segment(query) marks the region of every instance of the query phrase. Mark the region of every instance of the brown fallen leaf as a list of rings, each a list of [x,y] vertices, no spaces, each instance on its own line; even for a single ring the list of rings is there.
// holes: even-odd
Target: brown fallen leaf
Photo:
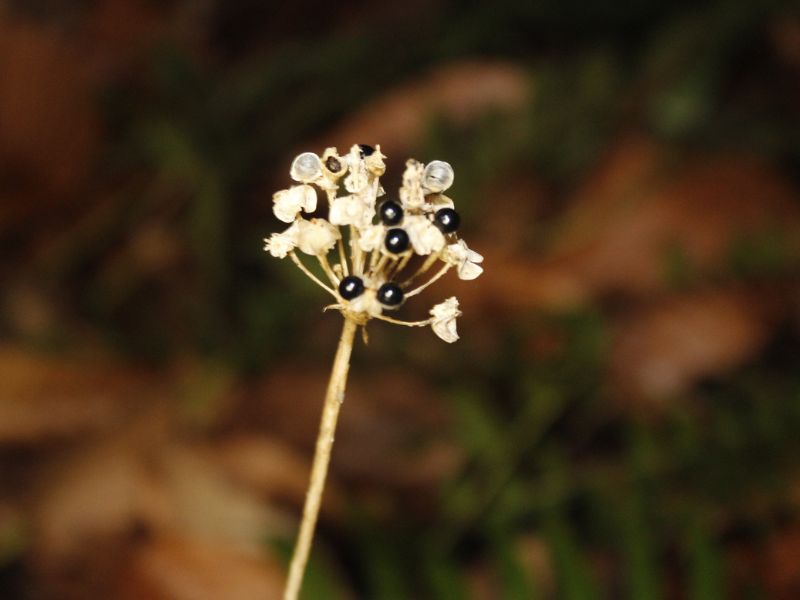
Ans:
[[[512,111],[522,108],[529,101],[532,91],[531,79],[528,72],[516,63],[496,61],[466,61],[441,65],[428,74],[390,91],[372,102],[310,147],[336,146],[342,150],[357,142],[379,143],[384,153],[394,158],[403,157],[423,140],[430,116],[440,114],[457,123],[468,122],[491,110]]]
[[[120,577],[114,597],[124,600],[236,600],[277,599],[281,597],[284,575],[283,570],[276,560],[265,553],[255,555],[225,544],[178,534],[165,534],[145,543],[132,557]]]
[[[769,598],[777,600],[785,600],[796,599],[800,594],[800,569],[798,569],[798,557],[800,557],[800,528],[795,526],[782,531],[776,532],[772,535],[765,552],[760,553],[760,569]]]
[[[216,462],[233,481],[262,496],[277,501],[286,501],[297,507],[302,506],[306,494],[311,468],[309,457],[275,438],[257,434],[237,434],[222,440],[211,449],[209,453]],[[325,500],[321,508],[324,518],[341,517],[344,507],[342,493],[334,478],[326,483]]]
[[[173,443],[165,446],[157,459],[167,498],[167,528],[201,539],[217,542],[251,552],[257,552],[270,536],[291,534],[293,527],[290,520],[246,488],[233,482],[215,462],[211,450],[207,447]]]
[[[32,525],[32,556],[38,569],[47,572],[58,571],[65,561],[75,560],[82,555],[86,546],[123,536],[137,524],[166,523],[169,518],[169,500],[161,483],[148,464],[153,452],[148,450],[163,443],[165,433],[163,416],[154,415],[126,431],[107,439],[65,452],[63,456],[54,457],[39,469],[38,485],[29,508]]]
[[[776,171],[754,160],[741,157],[726,157],[676,165],[667,161],[663,150],[643,137],[626,139],[614,147],[568,202],[568,211],[544,224],[550,230],[551,244],[533,252],[490,236],[470,238],[470,245],[485,256],[485,271],[476,285],[465,285],[453,276],[445,277],[436,289],[444,295],[457,295],[464,307],[465,321],[475,314],[519,312],[532,309],[563,310],[588,304],[610,295],[649,299],[674,287],[669,269],[671,253],[679,254],[691,276],[702,278],[710,272],[725,272],[733,249],[743,237],[781,236],[789,261],[800,258],[800,212],[795,201],[796,193]],[[539,225],[521,222],[517,227],[527,227],[531,234]],[[487,197],[487,205],[494,206],[494,199]],[[517,232],[514,237],[521,239],[525,234]]]
[[[669,297],[638,309],[618,323],[611,350],[610,365],[612,381],[624,397],[633,400],[660,400],[680,394],[701,378],[721,375],[755,356],[769,339],[773,320],[778,313],[769,296],[758,291],[734,290],[710,290]]]
[[[668,252],[675,251],[684,256],[688,268],[695,271],[724,268],[734,244],[743,236],[771,233],[794,241],[794,247],[787,249],[795,255],[800,254],[800,212],[794,200],[795,193],[777,173],[756,161],[740,157],[723,157],[680,166],[676,169],[667,169],[667,176],[642,178],[641,167],[632,168],[630,185],[616,185],[619,189],[612,200],[607,200],[602,183],[597,204],[590,191],[583,191],[577,203],[564,218],[564,234],[558,236],[552,257],[563,271],[570,273],[595,295],[617,293],[638,295],[664,291],[671,285],[667,269]]]
[[[154,375],[143,370],[118,365],[106,360],[73,359],[69,360],[41,356],[11,347],[0,347],[0,381],[4,382],[0,389],[0,444],[29,444],[68,439],[109,430],[119,425],[145,406],[154,406],[165,399],[164,385]]]
[[[422,378],[403,371],[388,369],[379,373],[368,375],[354,372],[349,383],[344,407],[340,416],[331,468],[335,478],[353,480],[396,488],[433,485],[453,469],[459,460],[458,453],[448,446],[419,444],[420,440],[441,438],[440,431],[448,422],[446,407]],[[270,376],[248,392],[249,400],[241,412],[251,425],[261,423],[264,431],[304,448],[307,456],[311,456],[319,422],[319,412],[328,374],[326,370],[311,370],[298,365],[287,364],[274,369]]]
[[[61,203],[71,200],[67,192],[75,187],[87,175],[98,140],[99,118],[94,105],[93,86],[82,57],[73,44],[55,28],[46,28],[21,20],[8,18],[0,20],[0,159],[17,179],[16,185],[44,192],[51,203]],[[16,208],[21,211],[42,211],[40,203],[16,203]],[[2,217],[0,227],[7,225]]]

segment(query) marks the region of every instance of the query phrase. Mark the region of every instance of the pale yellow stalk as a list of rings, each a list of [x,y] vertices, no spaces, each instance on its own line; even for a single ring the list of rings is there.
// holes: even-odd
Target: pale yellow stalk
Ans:
[[[284,600],[297,600],[301,586],[311,548],[316,523],[323,495],[339,411],[343,403],[350,360],[357,323],[345,315],[344,323],[326,392],[309,485],[305,501],[302,519],[296,544],[290,565],[286,587],[283,595]]]

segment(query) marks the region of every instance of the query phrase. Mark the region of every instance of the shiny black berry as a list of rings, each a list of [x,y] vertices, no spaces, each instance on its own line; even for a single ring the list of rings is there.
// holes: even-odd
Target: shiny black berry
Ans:
[[[339,293],[344,300],[351,300],[361,295],[364,291],[364,285],[361,278],[354,276],[345,276],[340,282],[338,287]]]
[[[391,282],[386,282],[378,289],[377,296],[380,303],[386,306],[393,307],[398,306],[403,301],[404,293],[398,284]]]
[[[451,208],[442,208],[435,213],[434,225],[443,233],[451,233],[456,231],[460,224],[460,217],[456,211]]]
[[[397,225],[402,221],[404,212],[401,205],[395,201],[387,200],[380,205],[379,212],[381,221],[383,224],[388,226]]]
[[[328,171],[334,174],[338,173],[342,168],[341,162],[337,158],[333,156],[329,156],[325,161],[325,165]]]
[[[375,152],[375,148],[371,146],[364,144],[358,144],[360,150],[361,158],[365,158],[371,155]]]
[[[409,237],[405,230],[398,228],[393,228],[388,230],[384,241],[384,245],[387,251],[396,254],[400,253],[408,249],[409,245]]]

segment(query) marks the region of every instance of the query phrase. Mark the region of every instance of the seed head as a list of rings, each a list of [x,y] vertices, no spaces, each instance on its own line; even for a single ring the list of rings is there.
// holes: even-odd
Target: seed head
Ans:
[[[340,155],[335,148],[327,148],[321,156],[306,151],[293,160],[289,174],[298,184],[273,194],[273,212],[279,220],[290,224],[288,228],[265,239],[265,249],[275,258],[290,257],[303,272],[335,298],[336,302],[328,307],[337,309],[346,317],[364,326],[372,318],[406,326],[431,326],[434,333],[447,342],[457,341],[456,318],[461,315],[457,298],[453,297],[431,307],[427,320],[403,321],[385,315],[384,310],[394,310],[443,276],[454,266],[460,280],[473,280],[482,273],[483,258],[456,235],[461,221],[453,200],[441,194],[453,184],[454,172],[450,164],[436,160],[426,165],[412,159],[407,161],[402,183],[395,200],[378,201],[385,193],[379,180],[385,171],[385,158],[378,145],[354,144],[346,155]],[[318,211],[318,191],[327,197],[327,218],[307,218],[307,214]],[[297,254],[297,250],[318,260],[322,274],[321,278],[314,274]]]

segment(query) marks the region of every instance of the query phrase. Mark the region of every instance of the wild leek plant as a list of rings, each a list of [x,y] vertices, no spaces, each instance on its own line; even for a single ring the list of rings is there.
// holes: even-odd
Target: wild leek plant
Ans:
[[[324,308],[339,310],[344,322],[326,393],[311,475],[298,537],[290,565],[284,600],[297,600],[310,550],[325,483],[339,410],[343,402],[350,359],[356,331],[360,326],[366,342],[366,325],[373,319],[412,327],[431,326],[435,334],[448,343],[457,340],[456,318],[461,314],[457,298],[451,297],[431,308],[427,320],[405,321],[386,315],[454,269],[462,280],[473,280],[481,274],[483,257],[470,249],[457,235],[460,219],[453,202],[443,193],[453,184],[454,172],[448,163],[436,160],[426,164],[408,159],[397,199],[378,200],[385,195],[379,179],[385,172],[384,156],[379,147],[353,145],[348,154],[340,156],[335,148],[328,148],[321,156],[307,151],[295,157],[289,175],[297,184],[273,194],[274,213],[278,219],[290,225],[284,232],[273,234],[265,240],[265,250],[277,258],[289,257],[304,274],[333,297],[334,303]],[[327,197],[327,218],[306,218],[304,214],[319,214],[318,191]],[[320,266],[318,276],[301,260],[301,254],[315,257]],[[341,180],[346,193],[339,195]]]

